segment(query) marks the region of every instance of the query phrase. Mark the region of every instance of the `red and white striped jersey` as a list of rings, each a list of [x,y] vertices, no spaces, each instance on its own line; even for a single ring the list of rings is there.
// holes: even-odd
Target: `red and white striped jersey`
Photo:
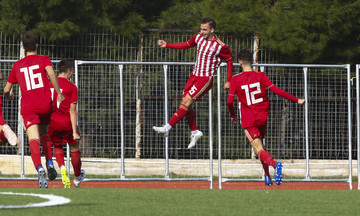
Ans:
[[[222,60],[229,61],[232,57],[230,49],[215,35],[213,40],[207,40],[199,33],[198,33],[186,43],[191,47],[197,46],[197,52],[196,63],[193,69],[193,75],[202,77],[205,76],[213,76],[216,71],[220,65]]]

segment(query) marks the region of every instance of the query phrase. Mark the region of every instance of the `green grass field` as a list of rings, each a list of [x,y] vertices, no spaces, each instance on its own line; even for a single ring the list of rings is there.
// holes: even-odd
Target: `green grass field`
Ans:
[[[238,190],[228,189],[224,190],[196,189],[49,189],[27,188],[0,188],[0,192],[32,193],[41,194],[52,194],[62,196],[71,199],[70,203],[60,206],[56,206],[39,208],[17,209],[0,209],[0,215],[33,215],[37,216],[44,215],[50,215],[52,216],[61,215],[151,215],[264,215],[268,216],[275,215],[358,215],[360,210],[360,191],[355,190],[351,191],[347,190]],[[44,199],[35,197],[0,194],[0,205],[18,205],[44,202]]]

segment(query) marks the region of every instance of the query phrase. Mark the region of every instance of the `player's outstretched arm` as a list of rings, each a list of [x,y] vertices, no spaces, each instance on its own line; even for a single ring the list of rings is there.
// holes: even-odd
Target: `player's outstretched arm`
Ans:
[[[284,98],[291,100],[295,102],[298,102],[299,99],[283,90],[274,85],[272,85],[269,89],[272,91],[276,94]]]

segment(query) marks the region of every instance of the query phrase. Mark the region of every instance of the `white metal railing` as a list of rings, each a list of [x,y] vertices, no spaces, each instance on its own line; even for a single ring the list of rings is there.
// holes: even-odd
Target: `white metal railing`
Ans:
[[[137,180],[162,180],[166,181],[173,180],[197,180],[210,181],[210,188],[213,188],[213,140],[213,125],[212,112],[213,114],[211,91],[209,93],[209,167],[210,171],[208,178],[169,178],[169,171],[168,138],[165,138],[165,149],[166,149],[164,178],[126,178],[126,165],[124,153],[124,135],[126,132],[124,128],[123,97],[123,92],[122,88],[125,83],[123,79],[123,73],[124,65],[163,65],[164,81],[164,123],[168,122],[168,99],[167,74],[169,65],[186,65],[190,66],[195,64],[192,62],[120,62],[96,61],[87,61],[75,60],[75,83],[79,85],[78,74],[78,68],[82,65],[92,65],[96,64],[107,65],[113,65],[118,66],[120,79],[121,117],[121,158],[121,173],[120,178],[103,179],[91,178],[88,180],[95,181],[118,180],[136,181]],[[305,124],[306,158],[306,174],[303,179],[284,179],[284,181],[341,181],[348,182],[351,190],[352,188],[352,153],[351,143],[352,137],[351,132],[351,88],[350,65],[309,65],[287,64],[254,64],[254,66],[259,66],[263,72],[265,67],[291,67],[302,68],[304,75],[304,98],[308,101],[307,89],[308,71],[309,68],[339,68],[347,70],[347,78],[348,114],[348,126],[349,154],[349,177],[346,179],[311,179],[310,172],[311,168],[309,160],[309,144],[309,130],[308,111],[309,113],[308,103],[305,106]],[[222,177],[222,144],[221,127],[222,123],[221,118],[221,112],[228,112],[221,109],[221,76],[217,76],[217,107],[218,119],[217,123],[218,143],[218,157],[219,187],[222,188],[222,182],[235,181],[259,181],[259,179],[226,179]],[[359,83],[356,81],[356,94],[357,134],[357,144],[358,148],[357,155],[359,159],[360,134],[359,127],[360,122],[359,117]],[[23,149],[21,162],[22,166],[20,179],[29,179],[25,178],[24,163],[24,151]],[[360,180],[359,175],[360,167],[358,159],[358,188],[360,191]],[[359,65],[356,65],[356,78],[358,81],[359,73]],[[15,60],[0,60],[0,62],[11,63],[15,62]],[[69,154],[67,154],[67,165],[70,166],[69,160]],[[24,147],[24,136],[22,139],[22,147]],[[4,178],[7,179],[18,179],[20,178]],[[222,64],[221,67],[223,67],[227,64]],[[220,74],[220,67],[217,73]],[[234,64],[236,67],[240,64]]]
[[[254,64],[253,67],[260,67],[260,71],[264,71],[265,67],[271,67],[292,68],[290,67],[302,68],[304,73],[304,97],[306,101],[305,106],[305,120],[306,146],[306,174],[304,179],[284,179],[284,181],[339,181],[348,182],[350,190],[352,189],[352,148],[351,141],[352,137],[351,126],[351,87],[350,66],[349,64],[341,65],[322,65],[300,64]],[[309,152],[309,110],[308,90],[308,86],[307,82],[308,78],[308,68],[341,68],[346,69],[347,73],[347,90],[348,112],[348,141],[349,139],[348,148],[348,152],[349,156],[348,161],[349,171],[349,175],[347,179],[311,179],[310,174],[310,170],[309,159],[310,161]],[[221,189],[222,182],[239,181],[260,181],[257,179],[223,179],[221,169],[221,163],[219,166],[219,188]],[[221,161],[221,139],[219,139],[219,164]],[[218,83],[220,83],[220,76],[218,76]],[[220,114],[218,114],[218,118],[221,118]],[[356,114],[359,114],[358,109]],[[359,107],[357,104],[357,110]],[[359,153],[359,147],[358,149],[358,155]],[[358,73],[358,66],[357,71]],[[358,93],[358,87],[357,90]],[[220,101],[217,102],[220,103]]]

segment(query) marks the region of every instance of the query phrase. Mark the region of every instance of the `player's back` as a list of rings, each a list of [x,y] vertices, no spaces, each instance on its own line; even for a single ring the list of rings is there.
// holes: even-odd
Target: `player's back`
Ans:
[[[9,76],[7,81],[13,84],[18,83],[20,87],[22,96],[21,100],[22,112],[33,111],[37,112],[42,110],[46,107],[51,107],[51,97],[49,85],[49,80],[46,73],[45,68],[47,66],[52,66],[50,59],[46,56],[36,55],[30,55],[16,62],[15,62],[12,70]]]
[[[65,78],[61,77],[58,77],[59,86],[62,93],[65,98],[65,99],[60,105],[58,109],[56,101],[57,95],[57,94],[53,87],[51,83],[50,82],[51,93],[52,91],[53,107],[53,113],[51,119],[51,124],[55,124],[60,127],[64,130],[71,130],[70,109],[71,103],[76,103],[78,100],[78,94],[76,85],[75,85],[71,82]]]
[[[243,127],[262,125],[265,124],[269,109],[269,102],[266,90],[267,88],[271,87],[272,83],[263,72],[247,71],[234,76],[231,81],[231,85],[230,87],[229,94],[233,94],[235,92],[238,97],[241,114],[241,122]]]

